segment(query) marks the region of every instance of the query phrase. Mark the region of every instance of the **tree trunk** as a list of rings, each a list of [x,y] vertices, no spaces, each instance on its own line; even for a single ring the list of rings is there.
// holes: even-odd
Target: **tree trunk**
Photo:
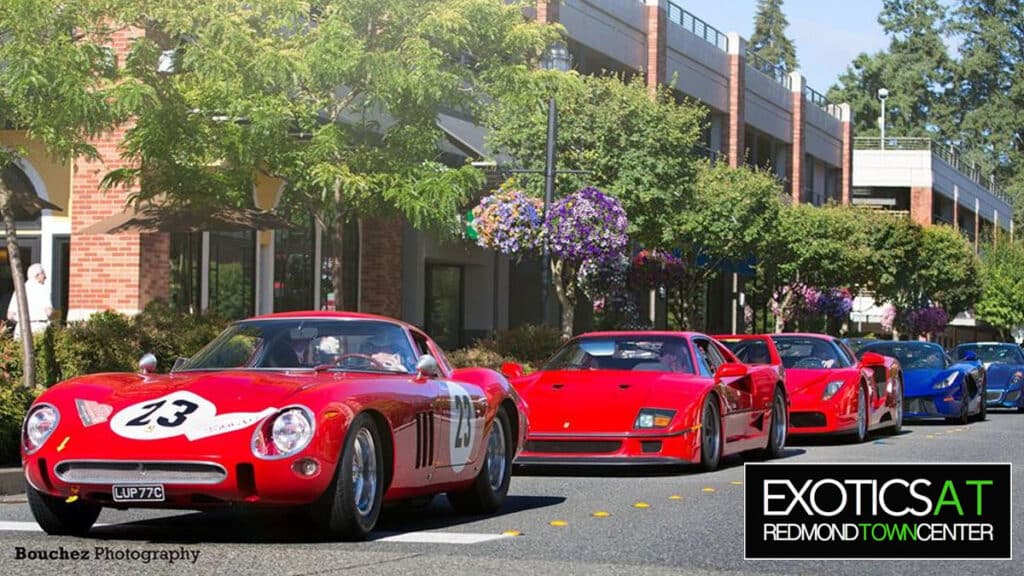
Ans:
[[[550,264],[555,291],[561,307],[561,313],[560,326],[563,340],[567,340],[573,337],[575,300],[575,279],[565,268],[562,261],[556,258],[551,258]]]
[[[0,179],[0,207],[6,235],[9,263],[11,269],[18,312],[17,329],[21,330],[23,353],[23,385],[27,388],[33,387],[35,383],[35,362],[33,341],[27,296],[25,288],[25,279],[22,273],[20,253],[17,242],[16,227],[11,200],[11,192]]]
[[[343,257],[345,229],[345,224],[344,217],[340,212],[332,226],[331,240],[333,255],[332,282],[335,296],[334,309],[340,311],[345,309],[344,296],[344,280]]]

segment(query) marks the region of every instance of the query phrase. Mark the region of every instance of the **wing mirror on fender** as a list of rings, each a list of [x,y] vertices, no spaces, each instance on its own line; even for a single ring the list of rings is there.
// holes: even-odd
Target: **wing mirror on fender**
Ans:
[[[506,362],[501,365],[501,373],[508,378],[518,378],[524,376],[525,372],[523,368],[520,364],[512,362]]]
[[[437,361],[431,355],[425,354],[420,356],[416,364],[416,372],[418,378],[433,378],[438,376],[439,372],[439,367]]]
[[[715,379],[719,380],[729,378],[738,378],[746,376],[749,373],[748,366],[740,363],[725,363],[718,368],[715,374]]]
[[[140,373],[145,374],[149,374],[156,371],[158,363],[156,356],[151,353],[146,353],[139,359],[138,365]]]
[[[963,361],[973,362],[978,360],[977,352],[970,350],[964,353],[961,359]]]
[[[885,364],[885,357],[877,353],[871,352],[865,352],[861,357],[861,361],[864,366],[881,366]]]

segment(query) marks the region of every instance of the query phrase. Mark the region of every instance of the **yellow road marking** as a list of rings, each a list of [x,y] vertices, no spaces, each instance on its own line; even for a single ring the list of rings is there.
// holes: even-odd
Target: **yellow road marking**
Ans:
[[[548,523],[552,526],[555,527],[563,527],[568,526],[568,522],[564,520],[554,520]]]
[[[645,509],[650,507],[649,503],[643,502],[636,502],[633,506],[636,508],[641,509]]]
[[[730,484],[738,486],[743,484],[743,482],[741,481],[731,481]]]
[[[682,500],[683,498],[682,496],[678,495],[672,495],[667,499],[672,500]]]
[[[522,535],[522,532],[518,530],[507,530],[503,532],[502,533],[503,536],[512,536],[510,537],[518,536]]]
[[[596,511],[591,515],[594,517],[599,518],[603,518],[608,517],[611,515],[609,512],[603,511]]]
[[[716,489],[712,487],[706,487],[701,490],[706,493],[711,493],[716,491]]]

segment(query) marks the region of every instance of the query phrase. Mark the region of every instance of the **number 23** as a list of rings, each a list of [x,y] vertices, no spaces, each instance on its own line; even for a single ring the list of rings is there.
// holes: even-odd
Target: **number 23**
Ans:
[[[471,436],[470,422],[473,416],[473,407],[470,397],[466,395],[459,395],[454,397],[454,402],[453,411],[457,412],[456,428],[455,435],[455,448],[469,447]]]

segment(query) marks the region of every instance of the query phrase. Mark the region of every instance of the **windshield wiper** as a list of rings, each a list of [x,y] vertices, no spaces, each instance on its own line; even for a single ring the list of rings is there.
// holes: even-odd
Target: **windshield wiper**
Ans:
[[[347,368],[338,366],[334,364],[321,364],[314,367],[313,371],[318,373],[321,372],[334,370],[343,371],[374,373],[401,374],[410,374],[410,372],[403,370],[380,368]]]

